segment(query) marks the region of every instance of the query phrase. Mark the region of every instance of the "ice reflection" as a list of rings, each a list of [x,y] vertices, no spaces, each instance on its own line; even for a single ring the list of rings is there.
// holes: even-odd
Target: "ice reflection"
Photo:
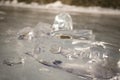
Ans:
[[[60,14],[56,16],[55,21],[51,29],[51,25],[49,24],[40,22],[38,25],[33,28],[28,27],[23,29],[19,32],[18,33],[18,41],[20,40],[24,40],[20,42],[23,43],[24,47],[24,48],[26,51],[26,55],[30,56],[36,60],[34,61],[36,61],[46,66],[47,66],[63,70],[78,76],[81,76],[87,78],[88,80],[95,79],[100,79],[100,80],[104,79],[106,80],[112,78],[118,74],[118,64],[119,58],[114,58],[115,55],[119,55],[117,52],[113,54],[112,51],[112,49],[107,46],[108,44],[104,42],[95,40],[95,36],[92,30],[73,30],[72,25],[72,20],[69,14]],[[61,22],[62,20],[62,24]]]

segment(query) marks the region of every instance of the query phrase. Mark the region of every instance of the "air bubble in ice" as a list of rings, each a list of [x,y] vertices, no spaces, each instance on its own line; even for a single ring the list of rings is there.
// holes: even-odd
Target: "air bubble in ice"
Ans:
[[[64,30],[72,30],[73,29],[72,20],[71,16],[67,13],[61,13],[57,15],[56,15],[53,26],[52,27],[53,31]]]
[[[95,35],[94,35],[92,30],[66,30],[68,31],[64,30],[66,31],[56,31],[51,33],[52,35],[53,36],[58,37],[62,39],[71,39],[84,40],[82,41],[87,40],[94,40],[95,39]]]

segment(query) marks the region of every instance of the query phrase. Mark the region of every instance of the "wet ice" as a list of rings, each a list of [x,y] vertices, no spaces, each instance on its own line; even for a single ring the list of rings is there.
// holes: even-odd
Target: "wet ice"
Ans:
[[[34,58],[38,62],[48,66],[53,67],[59,68],[66,71],[76,75],[81,76],[88,77],[85,75],[88,75],[93,78],[109,79],[116,75],[115,69],[118,69],[115,67],[108,67],[111,65],[105,63],[111,63],[112,65],[112,61],[109,61],[108,58],[112,56],[109,55],[109,51],[110,49],[104,44],[105,42],[95,40],[95,36],[92,30],[74,30],[73,28],[71,16],[67,13],[59,13],[55,18],[54,24],[53,25],[51,25],[47,23],[43,23],[41,22],[39,23],[33,28],[28,27],[21,30],[18,35],[19,35],[18,39],[24,40],[28,40],[28,43],[26,43],[23,45],[33,46],[29,48],[29,51],[26,51],[27,55],[28,55]],[[66,60],[65,62],[57,57],[57,60],[55,56],[62,56],[62,59]],[[59,63],[61,64],[56,66],[56,64],[59,64]],[[113,62],[117,64],[117,62],[114,62],[113,60]],[[52,62],[48,61],[51,60],[52,60]],[[43,61],[40,60],[43,59]],[[84,65],[84,67],[81,66]],[[29,41],[30,39],[30,43]],[[76,66],[77,64],[77,68]],[[87,65],[87,69],[86,67]],[[52,29],[51,27],[52,26]],[[27,46],[26,47],[27,49]],[[69,63],[66,63],[67,62]]]

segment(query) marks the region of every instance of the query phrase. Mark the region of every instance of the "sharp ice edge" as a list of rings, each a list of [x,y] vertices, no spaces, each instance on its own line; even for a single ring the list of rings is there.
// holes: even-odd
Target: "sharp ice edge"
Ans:
[[[89,13],[104,14],[113,14],[120,15],[120,10],[115,9],[111,9],[98,7],[83,7],[71,6],[63,4],[61,3],[63,2],[57,1],[56,2],[44,5],[42,5],[44,4],[40,5],[37,3],[33,2],[30,4],[28,4],[21,2],[18,3],[17,0],[13,0],[13,2],[7,1],[5,1],[1,0],[0,3],[1,6],[12,6],[17,7],[30,8],[34,8],[45,9],[49,9],[47,10],[54,12],[58,12],[56,10],[58,10],[58,8],[61,12],[61,10],[66,11],[82,12]],[[54,9],[55,11],[54,11],[50,9]]]
[[[94,47],[94,45],[101,46],[105,49],[106,48],[106,44],[110,44],[102,41],[96,41],[84,40],[73,40],[72,44],[74,45],[75,44],[84,43],[82,42],[93,45]],[[78,46],[78,49],[80,49],[80,50],[84,48],[80,48]]]

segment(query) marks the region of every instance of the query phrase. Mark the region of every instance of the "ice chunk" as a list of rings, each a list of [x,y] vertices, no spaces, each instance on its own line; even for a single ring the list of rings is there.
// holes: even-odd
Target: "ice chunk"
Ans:
[[[9,66],[12,66],[20,64],[24,64],[24,59],[19,57],[18,58],[14,57],[10,58],[8,58],[3,61],[3,64],[5,64]]]
[[[30,40],[34,37],[34,33],[32,28],[28,27],[26,27],[24,28],[18,32],[18,39],[22,40],[27,39],[25,40]]]
[[[53,31],[66,30],[72,30],[73,28],[72,20],[71,16],[67,13],[59,13],[61,14],[56,15],[53,26],[52,27]]]

